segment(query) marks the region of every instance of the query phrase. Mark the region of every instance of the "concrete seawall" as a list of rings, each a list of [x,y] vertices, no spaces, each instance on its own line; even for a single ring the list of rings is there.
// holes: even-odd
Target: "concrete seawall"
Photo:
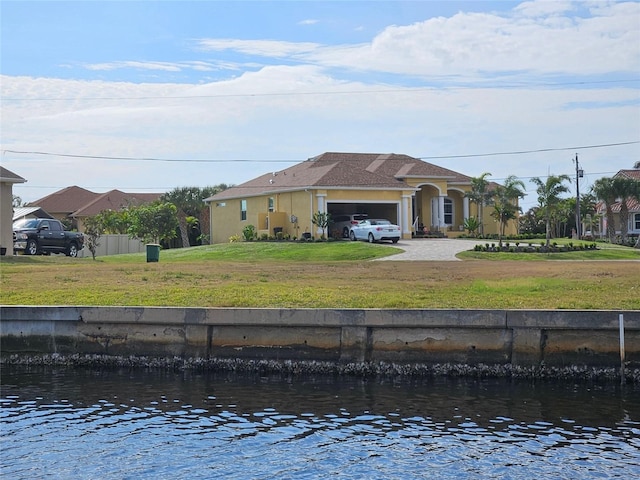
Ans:
[[[611,367],[620,366],[619,313],[624,315],[626,361],[631,368],[640,368],[640,311],[426,310],[328,309],[266,309],[151,307],[0,306],[0,350],[2,355],[73,354],[199,358],[233,358],[267,360],[309,360],[339,362],[451,363],[532,366],[560,366],[577,365]]]

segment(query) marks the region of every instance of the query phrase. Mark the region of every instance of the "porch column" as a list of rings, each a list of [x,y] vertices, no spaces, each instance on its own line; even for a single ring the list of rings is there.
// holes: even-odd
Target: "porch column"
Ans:
[[[325,202],[326,194],[324,193],[317,193],[316,196],[317,205],[318,209],[318,212],[323,213],[327,212],[326,211],[326,200]],[[322,235],[323,231],[320,227],[316,227],[316,234],[321,235]]]
[[[401,205],[401,224],[400,224],[403,236],[406,235],[411,236],[411,228],[410,205],[411,195],[403,195]]]
[[[470,204],[469,199],[468,197],[463,197],[463,220],[466,221],[469,217]]]
[[[444,224],[445,215],[444,204],[445,197],[443,196],[439,196],[438,199],[438,225],[442,230],[445,226],[445,222]]]

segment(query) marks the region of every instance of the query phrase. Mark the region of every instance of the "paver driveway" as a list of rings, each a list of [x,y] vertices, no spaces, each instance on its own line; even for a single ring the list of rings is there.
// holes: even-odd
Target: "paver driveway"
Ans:
[[[458,253],[467,250],[471,250],[478,242],[478,240],[455,239],[448,239],[419,239],[401,240],[393,246],[401,248],[405,252],[383,258],[377,260],[382,261],[423,261],[427,260],[438,261],[460,261],[454,256]]]

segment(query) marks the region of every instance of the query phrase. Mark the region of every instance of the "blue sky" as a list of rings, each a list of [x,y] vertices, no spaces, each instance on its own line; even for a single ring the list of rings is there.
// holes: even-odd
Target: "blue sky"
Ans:
[[[496,181],[513,174],[523,178],[573,172],[576,152],[586,173],[580,188],[585,192],[596,179],[633,165],[640,157],[640,8],[639,2],[559,1],[520,2],[368,1],[307,2],[125,1],[109,2],[1,1],[2,165],[29,180],[14,191],[28,202],[71,184],[101,192],[115,187],[127,191],[166,191],[185,185],[236,184],[327,151],[405,153],[474,177],[488,171]],[[523,207],[528,208],[537,202],[531,185]]]

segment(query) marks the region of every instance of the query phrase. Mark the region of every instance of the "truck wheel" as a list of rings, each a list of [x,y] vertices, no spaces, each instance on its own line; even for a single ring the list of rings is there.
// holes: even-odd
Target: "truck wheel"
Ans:
[[[70,257],[77,257],[78,253],[78,249],[76,244],[75,243],[71,243],[67,249],[66,255]]]
[[[36,241],[32,239],[28,241],[26,246],[25,253],[28,255],[36,255],[38,252],[38,245]]]

